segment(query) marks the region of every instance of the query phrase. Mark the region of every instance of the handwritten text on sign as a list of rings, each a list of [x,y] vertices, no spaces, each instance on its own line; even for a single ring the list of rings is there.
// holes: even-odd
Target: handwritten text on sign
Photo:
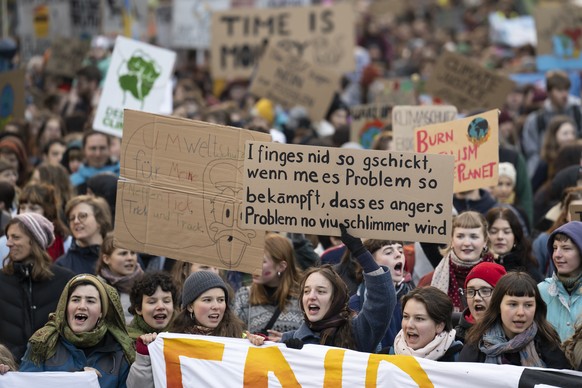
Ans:
[[[383,151],[351,150],[321,147],[288,145],[248,141],[245,153],[243,194],[244,199],[242,215],[244,224],[260,229],[332,235],[339,235],[339,223],[344,223],[355,236],[370,238],[389,238],[442,243],[448,241],[451,212],[453,176],[453,157],[446,155],[426,155],[411,153],[391,153]]]

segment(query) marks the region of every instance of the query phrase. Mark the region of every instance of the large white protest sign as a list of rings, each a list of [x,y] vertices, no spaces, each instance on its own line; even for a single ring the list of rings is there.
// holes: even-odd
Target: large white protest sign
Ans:
[[[102,94],[93,123],[93,128],[100,131],[116,136],[121,137],[123,125],[123,112],[125,108],[160,114],[160,109],[166,97],[166,86],[170,79],[173,69],[176,56],[175,52],[119,36],[116,41],[110,65],[106,77]]]
[[[0,376],[0,388],[23,387],[61,388],[76,388],[80,387],[87,388],[100,388],[96,372],[85,372],[9,372]]]
[[[268,343],[260,347],[253,346],[245,339],[165,333],[161,333],[149,347],[155,387],[230,387],[342,387],[455,388],[530,388],[543,386],[578,387],[582,376],[579,372],[517,367],[518,366],[452,362],[437,362],[415,357],[365,353],[319,345],[306,345],[301,349],[289,349],[284,344]]]

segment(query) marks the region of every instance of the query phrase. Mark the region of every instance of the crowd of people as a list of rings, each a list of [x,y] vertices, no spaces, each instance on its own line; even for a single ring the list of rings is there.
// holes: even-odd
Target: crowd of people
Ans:
[[[256,347],[273,340],[298,349],[305,344],[329,345],[363,352],[406,355],[447,362],[474,362],[582,370],[582,222],[572,206],[582,205],[582,127],[579,92],[573,94],[571,74],[556,69],[545,73],[545,88],[535,84],[518,85],[499,105],[499,184],[454,194],[450,241],[445,245],[421,242],[355,238],[342,224],[334,237],[276,231],[266,233],[261,273],[252,275],[127,249],[114,243],[117,180],[120,170],[121,139],[93,130],[92,123],[114,42],[106,36],[94,40],[82,68],[71,79],[44,71],[50,51],[21,64],[18,52],[0,45],[1,68],[26,68],[26,116],[1,122],[0,149],[0,374],[21,371],[96,371],[101,387],[154,386],[148,346],[162,332],[246,338]],[[529,2],[485,1],[427,2],[394,15],[372,15],[361,9],[355,54],[359,70],[345,76],[322,122],[312,122],[303,106],[284,109],[271,101],[248,93],[248,79],[214,80],[207,64],[201,64],[193,53],[183,52],[173,74],[173,115],[272,134],[273,141],[290,144],[361,148],[350,140],[350,107],[375,101],[375,84],[384,78],[403,77],[427,80],[439,54],[446,50],[458,52],[495,71],[506,73],[531,72],[535,46],[509,47],[489,42],[487,15],[495,13],[509,19],[530,11]],[[394,150],[391,124],[387,124],[371,145],[374,150]],[[417,87],[417,103],[440,103]],[[481,111],[459,111],[460,117]]]

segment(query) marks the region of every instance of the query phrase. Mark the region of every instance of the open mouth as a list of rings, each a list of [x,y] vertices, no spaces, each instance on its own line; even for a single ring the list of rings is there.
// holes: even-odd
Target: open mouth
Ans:
[[[220,317],[220,315],[218,314],[211,314],[207,317],[211,320],[218,320]]]
[[[394,269],[395,272],[402,272],[403,270],[404,264],[401,262],[399,262],[395,264]]]
[[[418,334],[414,333],[408,333],[406,334],[408,338],[408,339],[414,341],[418,339],[419,338]]]
[[[163,321],[167,319],[167,314],[163,313],[158,313],[160,314],[156,314],[152,317],[157,321]]]
[[[312,314],[316,314],[320,311],[320,307],[316,305],[309,305],[308,308],[309,313]]]
[[[75,321],[80,323],[84,323],[88,318],[88,315],[80,313],[76,314],[75,315]]]
[[[480,304],[476,304],[474,307],[475,311],[478,312],[484,312],[486,310],[486,306]]]

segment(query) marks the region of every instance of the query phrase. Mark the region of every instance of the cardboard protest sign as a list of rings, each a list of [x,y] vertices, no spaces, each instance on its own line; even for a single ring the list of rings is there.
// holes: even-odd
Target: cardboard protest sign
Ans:
[[[351,131],[350,140],[359,144],[367,149],[371,148],[375,137],[383,131],[385,127],[389,126],[391,122],[392,104],[365,104],[351,107],[350,110],[351,121],[350,126]]]
[[[570,204],[569,208],[569,212],[571,219],[571,221],[582,221],[582,204]]]
[[[419,127],[414,129],[414,140],[415,152],[433,154],[440,154],[453,155],[455,164],[454,175],[454,192],[462,192],[498,184],[499,147],[498,132],[498,110],[492,110],[481,114],[453,121]]]
[[[382,103],[389,104],[393,106],[400,105],[416,105],[416,93],[414,81],[408,78],[393,78],[391,79],[378,79],[373,82],[370,88],[370,93],[372,96],[372,101],[376,103]]]
[[[251,131],[173,117],[126,110],[121,155],[121,171],[117,194],[115,238],[119,245],[133,250],[250,273],[261,267],[264,247],[264,233],[242,226],[240,218],[242,199],[243,161],[245,140],[269,141],[270,135]]]
[[[489,109],[502,107],[509,92],[514,89],[514,83],[509,79],[483,67],[478,63],[455,53],[445,51],[439,58],[433,71],[426,84],[426,91],[431,94],[462,110],[482,108]]]
[[[20,37],[19,46],[21,59],[22,63],[27,63],[30,58],[35,55],[41,55],[50,47],[52,40],[60,36],[72,36],[71,10],[69,0],[53,0],[49,2],[36,0],[21,0],[17,2],[18,20],[18,32]]]
[[[457,110],[455,106],[441,105],[424,105],[422,106],[395,106],[392,112],[392,124],[395,148],[396,151],[414,151],[414,128],[426,125],[446,122],[455,120],[457,116]]]
[[[175,52],[144,43],[118,36],[115,45],[110,65],[108,69],[102,94],[93,123],[94,129],[116,136],[121,137],[123,126],[123,108],[136,109],[148,112],[158,113],[166,95],[166,86],[172,74],[176,56]]]
[[[391,1],[383,0],[371,0],[368,7],[368,14],[374,16],[378,16],[386,14],[390,14],[397,15],[401,13],[406,10],[409,5],[410,5],[408,1],[404,0],[389,0]]]
[[[5,125],[13,119],[23,119],[25,111],[25,70],[12,70],[14,71],[0,72],[0,130],[3,130]]]
[[[435,155],[308,146],[288,145],[276,143],[248,142],[245,153],[243,190],[244,200],[242,212],[243,224],[251,228],[336,236],[340,234],[339,223],[345,223],[350,233],[358,237],[444,243],[450,239],[453,184],[453,157],[446,155]]]
[[[213,78],[249,78],[267,44],[274,46],[299,56],[306,61],[339,73],[352,71],[355,67],[353,52],[355,39],[354,26],[355,15],[352,5],[343,3],[331,6],[286,7],[257,9],[247,8],[237,8],[226,11],[214,12],[212,16],[211,68]]]
[[[552,4],[548,3],[537,6],[534,11],[534,15],[537,34],[536,64],[539,71],[546,71],[554,69],[566,69],[579,70],[582,66],[582,7],[573,4],[561,3]]]
[[[259,62],[255,76],[249,89],[251,93],[271,100],[281,105],[285,108],[291,108],[297,104],[306,108],[310,118],[314,121],[320,120],[325,116],[340,81],[340,75],[310,63],[294,55],[273,47],[269,47]]]
[[[255,0],[255,7],[260,8],[272,8],[279,7],[300,6],[309,6],[312,4],[312,0]]]
[[[173,22],[172,31],[172,46],[182,48],[205,49],[210,47],[211,16],[213,12],[230,9],[230,0],[174,0],[172,18]]]
[[[54,40],[51,46],[51,53],[45,69],[45,72],[60,75],[71,78],[75,78],[77,71],[83,66],[83,62],[90,47],[90,42],[87,40],[83,40],[61,37],[55,40]]]

